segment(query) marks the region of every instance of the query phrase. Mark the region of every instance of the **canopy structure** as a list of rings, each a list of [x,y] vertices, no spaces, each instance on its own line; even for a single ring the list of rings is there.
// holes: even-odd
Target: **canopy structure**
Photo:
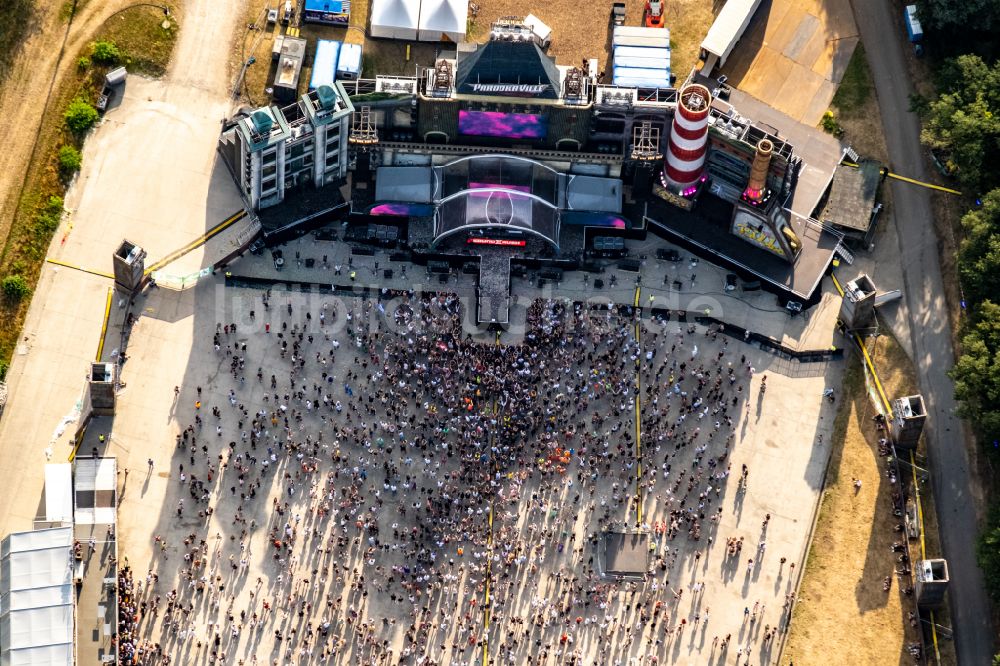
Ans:
[[[446,41],[459,42],[464,41],[466,35],[469,0],[422,0],[420,7],[418,37],[419,41],[429,41],[433,42]]]
[[[116,521],[116,484],[117,470],[115,457],[91,458],[83,458],[77,457],[75,462],[76,466],[75,501],[75,519],[77,524],[86,525],[113,525]]]
[[[373,0],[371,7],[371,18],[370,35],[374,37],[408,40],[416,40],[417,36],[420,13],[420,0]]]
[[[74,666],[74,593],[72,587],[72,561],[73,527],[63,527],[29,532],[12,533],[0,543],[0,666]]]

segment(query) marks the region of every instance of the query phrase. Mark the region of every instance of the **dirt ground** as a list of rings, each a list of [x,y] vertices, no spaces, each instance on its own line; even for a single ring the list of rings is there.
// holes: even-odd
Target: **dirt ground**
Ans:
[[[886,462],[876,454],[879,434],[871,418],[876,414],[865,391],[860,355],[852,356],[842,392],[843,398],[834,428],[834,445],[819,517],[784,656],[787,661],[801,664],[836,663],[866,664],[911,663],[904,644],[920,639],[907,620],[907,613],[913,609],[913,600],[900,592],[899,579],[892,574],[897,558],[889,546],[901,538],[892,528],[898,521],[890,513],[892,487],[885,477]],[[887,395],[891,398],[916,393],[915,377],[909,359],[891,336],[883,335],[867,342]],[[928,512],[928,553],[936,552],[936,525],[932,511]],[[893,576],[891,592],[882,591],[882,578]],[[929,495],[921,497],[926,512],[934,506]],[[861,479],[862,487],[855,492],[852,479]],[[914,542],[913,557],[919,557],[919,546]],[[929,486],[923,484],[920,493],[929,493]]]
[[[491,23],[500,17],[536,15],[554,31],[549,52],[558,64],[569,65],[591,58],[598,58],[601,68],[607,71],[611,44],[610,2],[603,8],[595,8],[591,14],[581,15],[577,4],[561,0],[540,5],[524,0],[482,0],[476,13],[470,11],[468,41],[483,41],[487,38]],[[415,64],[431,65],[440,45],[427,43],[368,38],[370,0],[353,1],[349,29],[303,23],[299,26],[300,36],[308,40],[306,59],[300,79],[303,93],[308,84],[316,39],[329,39],[364,44],[364,76],[373,78],[374,74],[413,74]],[[261,104],[266,99],[264,91],[273,75],[270,54],[274,36],[284,32],[282,25],[268,26],[265,21],[266,9],[275,5],[273,0],[251,0],[247,5],[244,24],[253,24],[261,29],[246,30],[238,45],[237,62],[244,61],[252,55],[257,62],[247,69],[244,92],[250,105]],[[678,0],[666,3],[667,23],[671,35],[672,70],[682,82],[696,63],[699,46],[714,18],[711,4],[692,0]],[[641,23],[645,0],[626,0],[628,26]]]
[[[611,0],[586,7],[569,0],[555,0],[539,4],[528,0],[481,0],[479,13],[469,38],[475,40],[484,39],[492,21],[504,16],[525,16],[532,13],[553,29],[552,42],[548,52],[555,57],[558,64],[574,64],[585,58],[599,58],[601,69],[608,70],[612,31],[610,19]],[[714,19],[713,3],[696,0],[673,0],[666,3],[666,24],[671,36],[671,68],[679,81],[683,81],[696,63],[700,44]],[[637,26],[642,22],[645,0],[626,0],[626,25]]]

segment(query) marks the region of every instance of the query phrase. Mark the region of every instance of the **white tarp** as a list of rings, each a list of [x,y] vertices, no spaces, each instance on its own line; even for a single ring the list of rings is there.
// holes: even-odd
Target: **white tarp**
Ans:
[[[12,534],[3,540],[0,554],[0,662],[6,666],[72,666],[74,634],[74,595],[72,587],[72,555],[73,531],[72,526]]]
[[[373,0],[371,7],[371,21],[370,34],[374,37],[408,40],[416,40],[420,11],[420,0]]]
[[[72,463],[51,463],[45,465],[45,488],[46,522],[56,523],[54,522],[73,523],[72,472]]]
[[[456,43],[463,42],[466,36],[469,0],[422,0],[420,7],[418,40],[436,42],[449,40]]]

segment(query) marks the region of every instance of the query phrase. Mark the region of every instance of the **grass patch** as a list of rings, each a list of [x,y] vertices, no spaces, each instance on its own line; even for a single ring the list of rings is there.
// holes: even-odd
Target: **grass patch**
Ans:
[[[59,162],[60,151],[64,155],[82,149],[84,137],[76,135],[67,127],[64,114],[74,100],[82,100],[91,104],[96,102],[109,66],[93,66],[69,68],[53,93],[27,168],[27,175],[10,232],[0,253],[0,279],[10,276],[21,276],[34,291],[48,248],[59,225],[66,180],[66,165]],[[130,71],[146,74],[162,74],[166,69],[177,31],[174,23],[168,31],[161,27],[164,17],[161,10],[140,6],[115,16],[94,35],[95,40],[114,41],[121,52],[124,62]],[[15,300],[0,298],[0,319],[4,324],[0,329],[0,380],[18,341],[30,299]],[[78,57],[90,56],[89,44]]]
[[[172,15],[168,18],[164,17],[162,10],[151,7],[135,7],[110,18],[95,35],[94,42],[106,41],[114,43],[122,54],[122,63],[130,72],[152,77],[161,77],[166,71],[178,32],[178,27]],[[170,25],[166,28],[163,27],[165,21]]]
[[[831,456],[822,503],[782,662],[810,664],[823,662],[860,664],[907,663],[905,643],[918,640],[918,632],[907,623],[907,612],[914,609],[913,599],[900,593],[899,579],[894,575],[895,555],[889,546],[901,536],[892,529],[899,520],[890,513],[890,495],[894,488],[885,478],[885,459],[878,456],[877,441],[882,434],[873,426],[874,409],[865,390],[860,352],[850,357],[834,425]],[[915,372],[904,351],[890,334],[866,341],[888,398],[916,393]],[[887,593],[882,590],[882,578],[892,576],[892,589]],[[863,481],[860,490],[853,488],[853,478]],[[918,544],[910,555],[919,559]],[[923,507],[928,509],[928,499],[923,496]]]
[[[59,17],[61,21],[67,21],[71,19],[85,7],[89,2],[89,0],[64,0],[60,8]]]
[[[843,114],[851,114],[861,109],[871,99],[874,88],[863,45],[858,43],[850,60],[842,80],[832,100],[832,104]]]
[[[36,17],[34,0],[3,0],[0,4],[0,82],[5,78],[13,62],[20,50],[20,46],[32,30]]]

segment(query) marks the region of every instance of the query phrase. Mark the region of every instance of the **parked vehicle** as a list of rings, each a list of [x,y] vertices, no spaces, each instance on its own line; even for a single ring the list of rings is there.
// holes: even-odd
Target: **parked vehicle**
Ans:
[[[125,67],[118,67],[108,72],[105,77],[105,82],[96,104],[96,108],[102,115],[106,110],[108,105],[114,96],[116,89],[126,81],[127,75],[127,71]]]
[[[619,26],[624,25],[626,17],[626,6],[624,2],[616,2],[612,4],[611,18],[614,25]]]

